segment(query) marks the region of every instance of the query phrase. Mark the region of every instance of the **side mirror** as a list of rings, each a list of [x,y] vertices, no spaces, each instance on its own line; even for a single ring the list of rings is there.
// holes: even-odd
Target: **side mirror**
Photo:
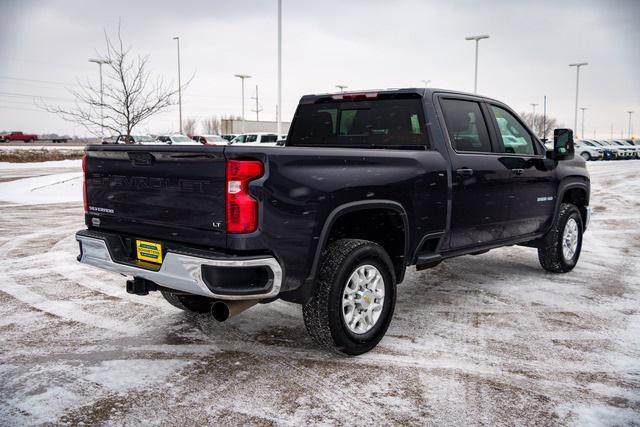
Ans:
[[[553,149],[553,158],[558,161],[563,160],[568,160],[574,158],[574,148],[573,131],[570,129],[564,129],[560,128],[554,130]]]
[[[287,140],[281,139],[279,140],[277,140],[276,143],[277,146],[284,146],[286,141]]]

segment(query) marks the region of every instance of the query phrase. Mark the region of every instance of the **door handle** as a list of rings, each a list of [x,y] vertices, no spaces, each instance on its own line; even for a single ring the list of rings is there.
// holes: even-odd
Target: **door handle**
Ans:
[[[522,175],[524,171],[524,169],[518,168],[514,169],[511,169],[511,172],[516,175]]]
[[[473,169],[467,168],[462,168],[456,170],[457,175],[463,177],[467,177],[472,176],[474,172]]]

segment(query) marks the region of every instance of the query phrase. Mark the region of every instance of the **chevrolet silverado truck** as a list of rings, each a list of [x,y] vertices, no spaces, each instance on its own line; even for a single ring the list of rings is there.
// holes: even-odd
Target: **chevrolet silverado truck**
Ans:
[[[187,311],[210,314],[222,321],[258,303],[269,303],[278,299],[301,304],[304,322],[310,335],[322,346],[342,354],[357,355],[371,350],[382,338],[390,323],[396,302],[396,285],[402,282],[407,268],[428,269],[451,257],[482,253],[501,246],[520,245],[536,248],[543,269],[556,273],[570,272],[577,263],[589,217],[590,182],[584,159],[574,154],[572,130],[555,129],[553,149],[548,151],[516,113],[500,101],[474,95],[428,88],[302,96],[284,147],[175,145],[159,146],[88,146],[83,160],[85,228],[75,234],[80,246],[79,262],[127,275],[126,291],[140,296],[158,290],[170,304]]]

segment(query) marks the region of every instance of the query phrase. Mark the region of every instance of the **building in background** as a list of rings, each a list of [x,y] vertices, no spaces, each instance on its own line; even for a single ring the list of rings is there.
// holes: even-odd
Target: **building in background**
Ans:
[[[246,120],[244,125],[245,133],[256,132],[271,132],[276,133],[277,129],[277,122],[273,121],[256,121]],[[221,134],[239,134],[243,133],[243,120],[227,119],[221,119]],[[291,122],[282,122],[282,130],[283,134],[288,134]]]

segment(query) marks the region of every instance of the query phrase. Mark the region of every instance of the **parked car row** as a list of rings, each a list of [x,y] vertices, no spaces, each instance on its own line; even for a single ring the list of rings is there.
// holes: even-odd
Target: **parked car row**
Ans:
[[[575,141],[574,145],[576,154],[582,156],[586,161],[601,160],[612,160],[635,159],[640,158],[640,140],[627,139],[607,140],[583,139]],[[546,143],[547,148],[550,149],[549,143]]]
[[[277,146],[277,141],[286,139],[286,135],[282,135],[280,139],[276,133],[256,132],[257,133],[214,135],[215,134],[192,135],[188,136],[179,134],[163,135],[159,135],[155,138],[148,135],[121,135],[117,137],[103,140],[102,144],[135,144],[148,145],[153,144],[186,145],[228,145],[232,144],[237,145],[262,146]]]
[[[629,139],[606,140],[582,139],[575,142],[575,152],[580,155],[586,160],[609,160],[632,159],[636,159],[640,158],[640,141]]]

